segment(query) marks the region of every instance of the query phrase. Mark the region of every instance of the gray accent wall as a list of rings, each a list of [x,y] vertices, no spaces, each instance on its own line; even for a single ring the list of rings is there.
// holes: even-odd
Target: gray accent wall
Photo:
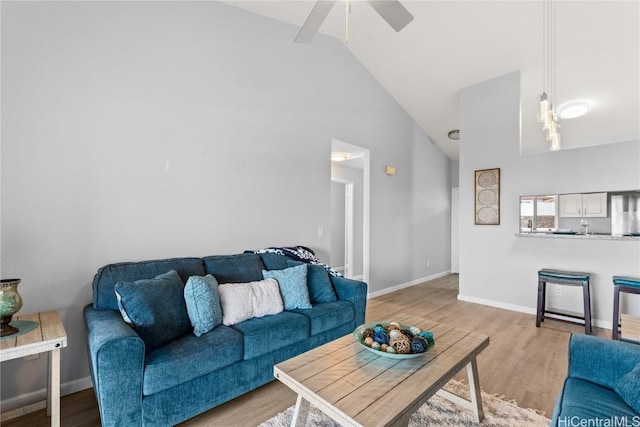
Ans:
[[[519,195],[529,195],[640,189],[640,140],[630,142],[520,156],[520,102],[529,102],[520,98],[520,72],[515,72],[465,88],[460,92],[461,120],[460,180],[460,272],[459,299],[534,313],[537,299],[537,271],[542,268],[590,272],[592,276],[592,314],[596,325],[610,328],[612,323],[612,275],[640,276],[640,242],[601,240],[519,238],[515,236],[519,229]],[[501,216],[499,225],[474,225],[474,170],[500,167]],[[557,297],[549,291],[549,306],[582,313],[582,301],[580,289],[563,287],[563,297]],[[532,328],[535,320],[531,317]]]
[[[2,50],[1,275],[22,278],[23,313],[60,310],[68,335],[68,347],[62,351],[62,394],[85,387],[88,375],[82,309],[92,299],[91,281],[98,268],[108,263],[172,257],[229,254],[267,246],[303,244],[316,250],[322,259],[328,262],[329,238],[319,236],[318,228],[330,226],[330,146],[333,137],[371,150],[370,292],[377,291],[450,270],[450,161],[340,41],[319,34],[311,44],[293,44],[298,28],[216,2],[1,2]],[[40,397],[45,385],[45,359],[2,363],[2,406],[16,396]],[[398,169],[392,178],[383,172],[388,163]]]

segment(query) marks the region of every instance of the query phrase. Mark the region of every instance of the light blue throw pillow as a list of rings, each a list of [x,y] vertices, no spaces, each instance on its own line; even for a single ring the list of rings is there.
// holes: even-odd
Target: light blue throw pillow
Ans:
[[[621,378],[615,386],[615,390],[625,402],[637,412],[640,412],[640,364],[637,364],[633,370]]]
[[[193,333],[198,337],[210,331],[222,323],[222,312],[218,288],[218,283],[214,276],[210,275],[203,276],[190,276],[184,288],[184,297],[189,318],[194,329]]]
[[[285,310],[302,309],[307,309],[312,308],[310,301],[309,293],[307,283],[307,264],[297,266],[281,270],[262,270],[262,274],[265,279],[269,278],[273,278],[277,280],[279,285]]]
[[[145,349],[148,354],[190,331],[189,319],[183,295],[184,286],[178,273],[173,269],[166,273],[151,279],[138,280],[134,282],[118,282],[114,287],[119,308],[125,322],[131,324],[145,344]]]

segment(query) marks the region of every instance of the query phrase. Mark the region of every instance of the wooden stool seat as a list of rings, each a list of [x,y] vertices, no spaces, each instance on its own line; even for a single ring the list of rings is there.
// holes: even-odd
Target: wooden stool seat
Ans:
[[[579,324],[584,324],[586,334],[592,334],[591,318],[590,289],[590,273],[565,271],[549,269],[542,269],[538,271],[538,293],[536,323],[536,327],[540,327],[541,322],[543,322],[547,314],[553,315],[547,317]],[[580,316],[552,311],[546,309],[546,283],[573,286],[582,286],[583,292],[584,315]],[[577,320],[569,320],[552,316],[561,316],[571,318]]]
[[[612,335],[612,339],[616,340],[619,339],[620,315],[620,292],[636,294],[640,294],[640,278],[635,278],[620,276],[613,276],[614,293],[613,298],[614,305],[613,310]]]

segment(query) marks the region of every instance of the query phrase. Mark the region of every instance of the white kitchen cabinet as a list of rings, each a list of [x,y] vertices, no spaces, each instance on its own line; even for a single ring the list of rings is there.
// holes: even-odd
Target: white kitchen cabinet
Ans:
[[[600,193],[566,194],[559,195],[559,216],[566,218],[597,217],[607,217],[607,192],[602,192]]]

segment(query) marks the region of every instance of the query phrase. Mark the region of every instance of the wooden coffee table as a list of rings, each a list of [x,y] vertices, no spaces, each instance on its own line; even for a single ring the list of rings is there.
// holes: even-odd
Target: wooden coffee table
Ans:
[[[476,360],[476,355],[489,345],[488,336],[452,328],[419,318],[394,319],[404,324],[414,325],[434,333],[436,343],[423,356],[409,359],[396,359],[380,356],[363,348],[350,334],[276,365],[274,369],[274,376],[298,394],[292,425],[304,426],[310,405],[315,406],[343,426],[406,426],[411,415],[435,394],[473,411],[477,422],[484,418]],[[444,385],[466,366],[471,397],[467,399],[441,389]]]

